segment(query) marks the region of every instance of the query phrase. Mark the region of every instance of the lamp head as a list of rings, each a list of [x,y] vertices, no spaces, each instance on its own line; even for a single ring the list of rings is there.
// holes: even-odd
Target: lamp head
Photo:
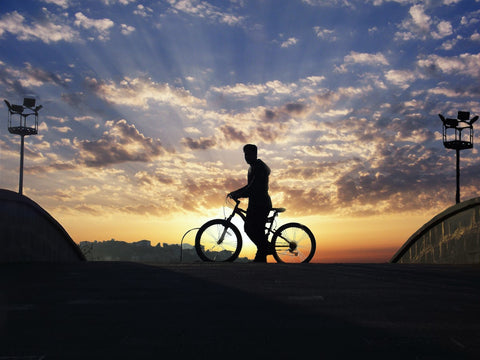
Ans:
[[[6,103],[6,104],[9,110],[11,110],[11,104],[6,100],[3,101]]]
[[[13,104],[12,106],[11,104],[11,112],[18,114],[22,114],[24,110],[24,107],[21,105],[17,105]]]
[[[447,118],[444,123],[446,127],[456,128],[458,126],[459,120],[451,118]]]
[[[28,107],[26,108],[31,108],[35,107],[36,102],[35,98],[27,97],[25,97],[23,102],[23,106]]]
[[[464,121],[468,121],[470,116],[470,112],[462,111],[458,111],[458,115],[457,116],[458,120]]]

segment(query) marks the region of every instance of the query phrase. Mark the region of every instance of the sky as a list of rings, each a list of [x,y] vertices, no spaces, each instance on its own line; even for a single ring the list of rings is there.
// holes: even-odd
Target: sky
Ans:
[[[42,206],[63,225],[75,242],[113,239],[130,242],[148,239],[155,243],[179,243],[184,233],[211,218],[224,216],[225,194],[246,184],[247,167],[241,150],[245,143],[258,144],[260,157],[271,168],[270,193],[275,206],[288,208],[278,222],[298,221],[310,226],[317,240],[317,262],[385,262],[425,222],[455,203],[455,151],[443,148],[440,114],[455,118],[459,110],[480,114],[480,0],[173,0],[155,1],[133,0],[0,0],[0,97],[19,105],[25,96],[34,96],[43,107],[39,113],[39,134],[25,138],[24,194]],[[7,106],[2,102],[4,116],[0,122],[0,188],[18,191],[20,137],[7,132]],[[480,161],[476,147],[461,152],[461,200],[479,196]],[[243,253],[250,257],[253,248],[249,244]],[[184,241],[192,242],[191,232]]]

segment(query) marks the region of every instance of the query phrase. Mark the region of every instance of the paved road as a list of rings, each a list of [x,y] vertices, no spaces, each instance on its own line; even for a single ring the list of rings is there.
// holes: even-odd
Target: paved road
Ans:
[[[223,358],[272,358],[359,359],[480,359],[480,266],[429,266],[386,264],[314,264],[296,265],[264,264],[189,264],[152,266],[143,264],[94,262],[73,264],[0,264],[0,359],[118,359]]]

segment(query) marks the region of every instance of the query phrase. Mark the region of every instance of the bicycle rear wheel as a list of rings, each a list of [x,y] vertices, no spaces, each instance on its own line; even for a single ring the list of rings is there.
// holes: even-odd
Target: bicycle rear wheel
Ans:
[[[226,262],[233,262],[238,256],[242,247],[242,240],[241,235],[236,226],[226,220],[218,219],[207,221],[197,232],[195,240],[195,248],[198,255],[203,261]]]
[[[314,256],[316,248],[316,242],[313,233],[304,225],[297,223],[289,223],[281,226],[274,234],[272,239],[273,249],[273,255],[277,262],[282,263],[308,263]]]

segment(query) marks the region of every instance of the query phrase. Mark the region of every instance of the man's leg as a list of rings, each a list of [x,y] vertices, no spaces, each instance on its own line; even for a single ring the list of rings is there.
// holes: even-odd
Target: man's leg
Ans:
[[[248,210],[245,223],[245,232],[254,243],[257,247],[257,253],[255,257],[255,261],[262,262],[266,262],[266,257],[268,254],[268,243],[267,236],[265,233],[265,225],[268,215],[268,211],[265,215],[265,211],[254,211]]]

